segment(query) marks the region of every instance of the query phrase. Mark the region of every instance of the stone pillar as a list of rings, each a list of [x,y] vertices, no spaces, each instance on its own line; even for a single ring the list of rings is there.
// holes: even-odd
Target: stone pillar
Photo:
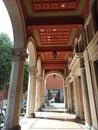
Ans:
[[[36,67],[30,67],[29,70],[29,79],[28,90],[27,101],[27,105],[26,116],[29,117],[35,117],[34,108],[35,110],[35,100],[36,86],[36,75],[37,71]]]
[[[67,109],[67,87],[65,82],[64,89],[64,99],[65,109]]]
[[[83,102],[83,98],[82,94],[83,96],[82,92],[81,79],[81,77],[79,75],[77,78],[77,86],[78,96],[79,110],[79,115],[80,119],[84,119],[84,115]]]
[[[77,76],[74,75],[73,78],[74,91],[75,101],[75,108],[76,118],[79,118],[79,102],[78,99],[79,101],[78,92],[78,87],[80,86],[77,86]]]
[[[38,75],[37,77],[36,84],[36,102],[35,111],[39,111],[40,110],[42,106],[41,107],[42,95],[42,77]]]
[[[65,87],[65,109],[67,109],[68,108],[67,103],[67,87]]]
[[[71,112],[72,112],[72,100],[71,91],[69,79],[67,77],[67,93],[68,105],[68,111]]]
[[[85,73],[85,69],[84,68],[80,68],[81,80],[82,90],[83,100],[84,112],[85,120],[85,124],[88,128],[89,127],[93,124],[91,124],[92,122],[91,121],[91,117],[90,108],[88,95],[87,86],[86,77]]]
[[[40,85],[40,98],[41,96],[40,101],[40,108],[42,108],[43,104],[43,78],[41,76]]]
[[[42,106],[44,106],[45,100],[45,91],[44,88],[45,90],[44,85],[44,79],[42,79]]]
[[[12,49],[12,53],[13,57],[12,66],[11,77],[9,90],[8,99],[8,105],[6,113],[4,127],[3,126],[2,130],[20,130],[21,128],[19,124],[20,118],[21,105],[22,95],[23,84],[24,70],[24,62],[27,57],[27,52],[26,54],[25,49]]]

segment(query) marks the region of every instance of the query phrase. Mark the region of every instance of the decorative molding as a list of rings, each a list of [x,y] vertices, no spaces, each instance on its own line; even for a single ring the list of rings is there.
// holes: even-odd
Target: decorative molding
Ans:
[[[20,60],[25,61],[26,58],[27,60],[28,55],[29,54],[27,54],[25,49],[20,49],[16,48],[18,49],[14,48],[12,49],[11,50],[12,55],[15,60]]]
[[[69,65],[69,70],[73,70],[75,66],[79,63],[80,63],[80,67],[81,65],[83,62],[84,61],[80,59],[83,59],[83,53],[75,53],[75,54],[70,64]]]
[[[36,77],[37,72],[38,72],[36,68],[37,67],[29,67],[29,72],[31,75],[35,75]]]

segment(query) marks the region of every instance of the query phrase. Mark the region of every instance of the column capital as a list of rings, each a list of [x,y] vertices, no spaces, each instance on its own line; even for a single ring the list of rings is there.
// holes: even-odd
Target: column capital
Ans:
[[[15,60],[20,60],[25,61],[25,60],[28,56],[28,54],[27,54],[25,49],[18,48],[15,48],[11,49],[11,51],[12,55]]]
[[[29,72],[31,75],[35,75],[35,77],[37,72],[38,72],[36,67],[29,67]]]
[[[43,82],[42,81],[43,79],[41,75],[37,75],[37,81]]]

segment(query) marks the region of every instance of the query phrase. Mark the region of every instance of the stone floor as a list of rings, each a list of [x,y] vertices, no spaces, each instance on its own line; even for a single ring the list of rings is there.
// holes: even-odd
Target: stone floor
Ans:
[[[71,114],[67,113],[65,109],[64,108],[64,104],[53,103],[51,104],[49,105],[51,106],[47,106],[40,112],[36,112],[36,118],[31,118],[21,117],[20,122],[20,123],[22,130],[83,130],[85,129],[83,121],[76,120],[76,118],[75,114]]]

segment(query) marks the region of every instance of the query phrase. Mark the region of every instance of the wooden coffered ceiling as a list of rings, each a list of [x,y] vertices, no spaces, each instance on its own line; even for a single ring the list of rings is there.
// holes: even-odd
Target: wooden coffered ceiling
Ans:
[[[72,53],[73,50],[75,37],[78,36],[79,33],[82,28],[84,23],[84,19],[87,13],[87,11],[89,4],[89,0],[20,0],[21,6],[23,11],[24,17],[26,24],[27,33],[27,37],[32,36],[35,42],[37,50],[37,55],[41,57],[42,61],[42,66],[45,70],[46,72],[51,70],[54,71],[56,70],[59,71],[63,72],[66,67],[68,63],[68,58]],[[54,49],[57,53],[57,56],[55,60],[53,57],[53,53]]]

